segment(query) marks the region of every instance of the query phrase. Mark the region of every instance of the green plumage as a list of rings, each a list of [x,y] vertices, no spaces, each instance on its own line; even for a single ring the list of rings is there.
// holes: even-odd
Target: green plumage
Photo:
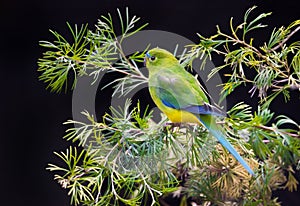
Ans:
[[[224,115],[224,112],[209,104],[208,99],[200,84],[197,79],[183,68],[175,57],[169,52],[162,49],[156,48],[147,52],[145,58],[145,64],[149,71],[149,89],[151,97],[160,110],[165,113],[172,122],[186,122],[203,124],[234,157],[245,167],[250,174],[254,174],[252,170],[248,165],[227,140],[225,136],[214,120],[214,116],[220,116]]]

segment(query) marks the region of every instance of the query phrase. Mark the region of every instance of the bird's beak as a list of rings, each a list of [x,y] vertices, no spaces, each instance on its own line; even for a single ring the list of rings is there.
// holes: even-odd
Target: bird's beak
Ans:
[[[147,59],[151,57],[151,56],[147,51],[144,58],[144,64],[145,68],[146,66]]]

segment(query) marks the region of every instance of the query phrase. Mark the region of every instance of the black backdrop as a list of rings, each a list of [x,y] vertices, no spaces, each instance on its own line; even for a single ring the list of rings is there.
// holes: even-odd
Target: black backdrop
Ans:
[[[142,17],[142,21],[150,23],[148,29],[163,30],[173,32],[197,42],[197,32],[207,36],[215,32],[215,25],[219,24],[223,29],[228,29],[228,21],[232,15],[236,21],[241,22],[244,11],[255,4],[259,6],[256,13],[273,11],[273,15],[266,20],[270,27],[254,37],[259,42],[265,40],[270,33],[272,28],[287,25],[294,20],[299,19],[299,12],[300,6],[299,2],[288,0],[275,2],[271,0],[257,1],[239,0],[219,1],[215,0],[189,1],[159,1],[155,0],[139,1],[105,1],[87,0],[83,1],[75,0],[47,0],[43,1],[33,0],[22,1],[12,0],[1,0],[0,5],[0,68],[1,86],[0,115],[1,119],[0,130],[0,160],[1,205],[42,205],[46,206],[69,205],[69,199],[66,192],[53,180],[53,174],[45,170],[48,162],[57,161],[52,152],[63,150],[70,144],[61,139],[66,128],[62,123],[72,117],[71,110],[71,92],[64,94],[54,94],[45,90],[45,84],[38,81],[37,62],[43,51],[38,45],[38,40],[47,40],[52,38],[47,29],[53,29],[63,34],[67,32],[66,22],[73,24],[89,23],[90,27],[96,23],[97,18],[108,12],[115,13],[117,8],[123,10],[127,5],[132,14]],[[293,101],[285,105],[282,100],[277,100],[271,109],[288,115],[300,122],[299,93],[294,92],[292,96]],[[291,193],[280,193],[280,199],[284,205],[297,205],[297,201],[300,201],[299,192]],[[237,97],[231,97],[229,104],[245,99],[249,104],[257,99],[246,99],[247,95],[245,90],[245,95],[241,94]]]

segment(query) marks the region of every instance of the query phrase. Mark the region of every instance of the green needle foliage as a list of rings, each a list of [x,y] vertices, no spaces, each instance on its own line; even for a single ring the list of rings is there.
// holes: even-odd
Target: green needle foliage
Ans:
[[[79,28],[76,24],[73,29],[68,23],[68,27],[72,35],[73,39],[69,42],[63,37],[55,31],[49,31],[55,36],[55,41],[51,42],[47,41],[40,41],[40,46],[48,49],[38,61],[38,71],[42,72],[39,78],[47,84],[51,91],[56,92],[66,91],[68,85],[67,81],[71,74],[73,76],[72,89],[75,87],[78,76],[88,75],[93,77],[95,82],[99,76],[99,73],[104,70],[118,72],[126,75],[126,77],[117,80],[118,86],[122,92],[129,92],[128,88],[130,84],[132,89],[133,89],[140,84],[145,82],[147,78],[142,74],[134,62],[142,61],[144,54],[132,55],[130,59],[125,56],[123,52],[122,45],[123,40],[143,29],[147,24],[142,25],[137,28],[134,27],[140,19],[134,16],[130,19],[128,9],[126,10],[125,22],[123,22],[123,18],[119,10],[118,11],[121,28],[121,35],[117,36],[111,15],[101,17],[98,21],[95,31],[89,30],[86,24]],[[114,62],[119,59],[118,63]]]
[[[61,165],[49,164],[47,169],[55,173],[54,178],[64,188],[68,190],[72,205],[100,206],[105,205],[168,205],[168,198],[178,199],[178,205],[280,205],[278,199],[272,195],[273,191],[279,189],[297,190],[300,164],[300,125],[285,115],[276,116],[270,109],[271,102],[281,94],[289,101],[290,90],[300,89],[300,41],[288,43],[290,38],[300,29],[300,19],[285,27],[274,29],[268,41],[261,46],[255,47],[253,38],[247,36],[254,30],[267,27],[259,22],[271,13],[266,13],[250,18],[253,7],[246,12],[243,22],[237,26],[230,20],[231,34],[226,34],[217,27],[217,33],[209,38],[201,36],[198,44],[188,46],[187,52],[181,55],[180,61],[184,65],[191,64],[196,57],[203,60],[202,67],[204,68],[206,60],[214,55],[222,55],[225,63],[213,69],[208,76],[211,77],[221,70],[231,68],[231,73],[227,74],[229,80],[222,85],[222,99],[235,92],[235,88],[247,84],[252,84],[251,97],[257,92],[261,99],[255,111],[247,104],[239,102],[228,111],[228,117],[220,119],[218,123],[223,127],[229,140],[248,163],[255,170],[255,176],[251,176],[202,126],[188,124],[177,127],[168,124],[165,116],[156,124],[152,119],[152,111],[142,111],[140,104],[132,105],[130,99],[120,108],[110,108],[110,112],[104,115],[100,123],[87,111],[82,112],[88,123],[71,120],[64,123],[71,126],[66,132],[65,139],[77,143],[77,146],[71,146],[64,152],[54,152],[62,161]],[[147,78],[141,73],[137,63],[143,61],[145,51],[138,51],[130,56],[125,56],[122,46],[123,40],[143,29],[146,25],[135,27],[139,19],[133,15],[131,19],[127,8],[124,18],[118,9],[120,31],[115,31],[117,27],[110,14],[101,17],[94,30],[89,30],[87,25],[73,27],[68,24],[72,37],[71,42],[56,32],[51,31],[55,38],[53,42],[43,41],[39,44],[47,50],[39,60],[40,80],[44,81],[53,92],[60,92],[68,88],[68,79],[72,79],[71,88],[75,88],[78,76],[88,75],[96,81],[100,73],[105,71],[119,73],[123,75],[109,83],[115,87],[114,94],[125,95],[138,86],[147,82]],[[254,71],[255,75],[248,75],[248,70]]]
[[[224,58],[224,64],[217,67],[212,70],[209,77],[211,77],[220,71],[229,67],[233,71],[228,75],[229,81],[223,84],[222,99],[233,92],[235,88],[245,84],[251,84],[252,88],[249,92],[253,96],[257,91],[263,107],[268,107],[273,100],[281,93],[287,102],[290,98],[290,90],[300,90],[300,42],[298,41],[287,44],[288,40],[300,29],[300,20],[296,20],[286,27],[274,28],[269,40],[262,45],[257,47],[253,47],[254,39],[248,36],[249,32],[258,29],[268,26],[260,23],[262,19],[272,14],[266,13],[261,14],[252,20],[249,20],[250,13],[257,7],[254,6],[246,12],[242,23],[236,26],[233,25],[233,18],[230,19],[230,26],[231,34],[225,34],[217,25],[217,33],[209,38],[204,37],[198,33],[200,40],[199,44],[192,45],[190,53],[185,58],[192,59],[196,57],[200,57],[204,60],[202,66],[205,67],[205,60],[211,59],[213,54],[222,55]],[[249,73],[248,69],[255,73],[254,79]]]

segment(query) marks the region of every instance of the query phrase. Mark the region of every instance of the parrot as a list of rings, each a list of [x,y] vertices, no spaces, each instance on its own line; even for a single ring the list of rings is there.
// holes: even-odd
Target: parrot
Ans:
[[[209,100],[203,88],[197,79],[183,67],[173,54],[166,50],[157,47],[150,50],[145,53],[144,62],[149,74],[148,79],[148,85],[150,96],[156,105],[168,118],[173,124],[190,123],[195,123],[199,125],[203,125],[236,159],[248,172],[249,174],[254,175],[254,172],[244,159],[239,154],[226,138],[226,137],[220,126],[216,122],[216,117],[221,116],[226,116],[226,113],[220,109],[210,104]]]

